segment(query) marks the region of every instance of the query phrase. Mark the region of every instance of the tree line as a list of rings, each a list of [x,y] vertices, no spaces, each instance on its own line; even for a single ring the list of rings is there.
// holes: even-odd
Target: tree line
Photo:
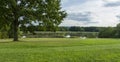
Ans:
[[[60,27],[58,28],[54,31],[54,29],[51,31],[50,28],[46,28],[46,32],[47,31],[55,32],[57,31],[68,32],[66,31],[75,32],[98,32],[99,33],[97,37],[102,38],[120,38],[120,24],[119,24],[115,27],[80,27],[76,26],[66,27]],[[30,26],[25,28],[27,30],[23,30],[23,28],[21,28],[21,30],[27,33],[27,32],[34,33],[32,34],[36,33],[33,31],[43,31],[45,30],[38,26]]]
[[[100,28],[103,28],[101,27],[80,27],[76,26],[72,26],[70,27],[59,27],[59,31],[73,31],[77,32],[75,31],[84,32],[99,32]]]

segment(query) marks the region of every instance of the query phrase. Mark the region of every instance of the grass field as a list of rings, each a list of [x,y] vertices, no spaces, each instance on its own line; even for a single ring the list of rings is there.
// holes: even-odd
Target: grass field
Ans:
[[[0,41],[0,62],[120,62],[120,39],[87,39],[71,38],[72,39],[66,38],[35,38],[37,39],[34,38],[30,39],[20,39],[20,42],[12,42],[12,40],[11,39],[1,40]]]

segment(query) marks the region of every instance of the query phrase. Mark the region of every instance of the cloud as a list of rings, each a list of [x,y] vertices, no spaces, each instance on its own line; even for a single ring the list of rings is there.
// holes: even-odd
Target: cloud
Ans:
[[[106,5],[110,3],[115,3],[119,1],[117,0],[85,0],[84,4],[82,1],[82,4],[73,4],[69,3],[69,2],[68,0],[67,5],[68,3],[72,5],[65,6],[64,9],[67,11],[68,15],[68,16],[61,25],[66,26],[77,26],[75,25],[80,26],[105,26],[103,27],[112,26],[117,26],[115,25],[119,23],[119,20],[116,16],[120,14],[120,6],[115,6],[117,5],[109,7],[105,6]],[[76,2],[80,2],[82,0],[76,0]],[[70,0],[73,1],[75,0]]]
[[[104,0],[102,1],[109,2],[118,2],[120,0]]]
[[[82,4],[88,1],[89,0],[62,0],[62,6],[66,7],[76,5]]]
[[[82,22],[87,21],[91,21],[91,12],[85,12],[81,13],[72,13],[68,14],[68,15],[67,19],[71,20],[80,21],[84,21]]]
[[[72,20],[77,22],[76,25],[80,25],[77,23],[82,23],[82,25],[90,24],[94,24],[99,22],[97,21],[93,21],[93,17],[92,19],[93,16],[91,12],[82,12],[78,13],[72,13],[68,14],[67,20]]]
[[[120,6],[120,1],[120,0],[119,1],[117,0],[112,0],[114,1],[110,0],[112,1],[105,1],[105,5],[103,6],[108,7],[113,7]]]
[[[105,4],[105,7],[111,7],[120,6],[120,2],[116,2],[118,3],[111,3]]]
[[[115,16],[118,18],[118,19],[120,23],[120,15]]]

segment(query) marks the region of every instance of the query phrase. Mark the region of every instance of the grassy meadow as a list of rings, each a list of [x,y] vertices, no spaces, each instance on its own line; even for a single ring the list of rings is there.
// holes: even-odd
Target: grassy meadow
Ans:
[[[18,42],[12,42],[12,39],[5,39],[7,40],[1,39],[0,42],[0,62],[120,62],[120,39],[87,39],[71,38],[27,38],[25,39],[20,39],[20,41]]]

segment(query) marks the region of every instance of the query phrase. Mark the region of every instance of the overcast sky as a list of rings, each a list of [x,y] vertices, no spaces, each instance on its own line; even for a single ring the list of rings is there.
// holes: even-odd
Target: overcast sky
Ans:
[[[117,25],[120,21],[120,0],[62,0],[62,8],[64,11],[65,9],[68,14],[67,18],[66,18],[60,26],[103,26],[101,27],[105,26],[103,27],[110,26],[116,26],[116,23]]]

